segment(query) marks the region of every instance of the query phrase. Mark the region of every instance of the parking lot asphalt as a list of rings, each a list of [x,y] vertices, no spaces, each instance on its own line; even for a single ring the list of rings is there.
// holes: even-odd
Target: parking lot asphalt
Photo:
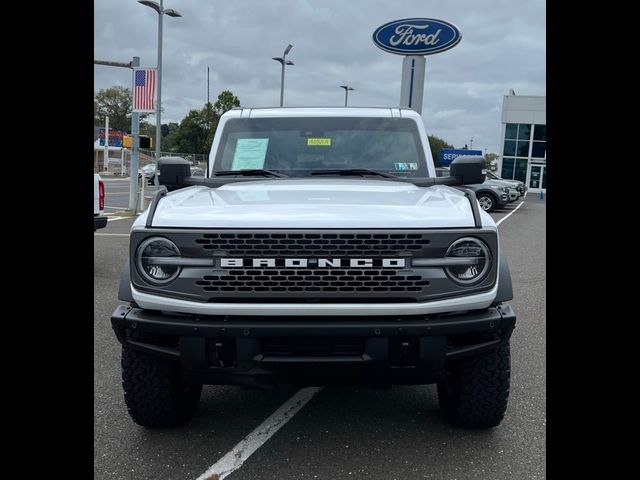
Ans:
[[[401,386],[388,390],[348,387],[325,387],[237,470],[226,478],[233,480],[246,479],[404,478],[453,479],[545,479],[546,400],[545,367],[546,336],[545,319],[546,248],[545,244],[546,202],[530,194],[518,210],[519,201],[491,215],[498,221],[513,212],[499,227],[501,245],[509,261],[514,289],[514,299],[511,303],[518,317],[512,340],[512,379],[509,406],[504,420],[499,427],[486,431],[468,431],[451,427],[440,417],[435,386]],[[118,304],[117,293],[120,272],[126,259],[128,240],[126,235],[133,219],[114,220],[94,235],[94,479],[196,479],[292,396],[298,389],[291,388],[245,391],[237,387],[205,386],[195,418],[187,426],[166,430],[149,430],[134,424],[127,414],[120,383],[120,346],[111,329],[109,316]]]
[[[128,208],[129,204],[129,196],[130,182],[129,178],[113,177],[101,177],[105,185],[105,213],[109,213]],[[145,185],[145,196],[152,196],[159,188],[154,185]]]

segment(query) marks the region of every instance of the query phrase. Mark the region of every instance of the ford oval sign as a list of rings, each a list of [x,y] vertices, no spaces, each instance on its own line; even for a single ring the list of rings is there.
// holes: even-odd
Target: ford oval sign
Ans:
[[[390,22],[376,29],[373,35],[373,40],[376,46],[390,53],[405,55],[428,55],[438,53],[449,49],[460,43],[461,37],[459,29],[454,25],[441,20],[425,18],[410,18]]]

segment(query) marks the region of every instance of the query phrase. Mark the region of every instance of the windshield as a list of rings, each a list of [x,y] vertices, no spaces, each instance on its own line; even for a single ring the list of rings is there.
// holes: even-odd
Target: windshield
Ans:
[[[289,176],[309,176],[311,172],[321,170],[368,169],[405,177],[428,177],[426,162],[415,121],[407,119],[349,117],[345,118],[326,117],[307,118],[277,118],[233,119],[226,122],[214,163],[214,171],[253,169],[264,169],[283,173]]]

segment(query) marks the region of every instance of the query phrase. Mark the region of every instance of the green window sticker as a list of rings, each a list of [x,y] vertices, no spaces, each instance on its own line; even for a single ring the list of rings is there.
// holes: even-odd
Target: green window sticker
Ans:
[[[416,170],[418,169],[418,165],[417,163],[409,162],[395,162],[394,165],[395,170],[401,171],[408,170]]]
[[[331,146],[331,138],[307,138],[307,146]]]
[[[237,140],[236,146],[231,168],[233,170],[256,169],[260,169],[264,168],[266,153],[269,140],[268,138],[242,138]]]

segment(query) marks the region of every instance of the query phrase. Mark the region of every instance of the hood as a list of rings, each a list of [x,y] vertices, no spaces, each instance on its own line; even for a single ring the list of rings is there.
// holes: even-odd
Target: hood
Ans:
[[[152,223],[153,227],[208,228],[440,228],[473,227],[474,223],[470,203],[461,191],[447,186],[418,187],[410,183],[374,180],[326,178],[251,181],[228,184],[215,189],[201,186],[195,186],[171,192],[159,201]],[[148,209],[136,222],[134,226],[144,225]]]

